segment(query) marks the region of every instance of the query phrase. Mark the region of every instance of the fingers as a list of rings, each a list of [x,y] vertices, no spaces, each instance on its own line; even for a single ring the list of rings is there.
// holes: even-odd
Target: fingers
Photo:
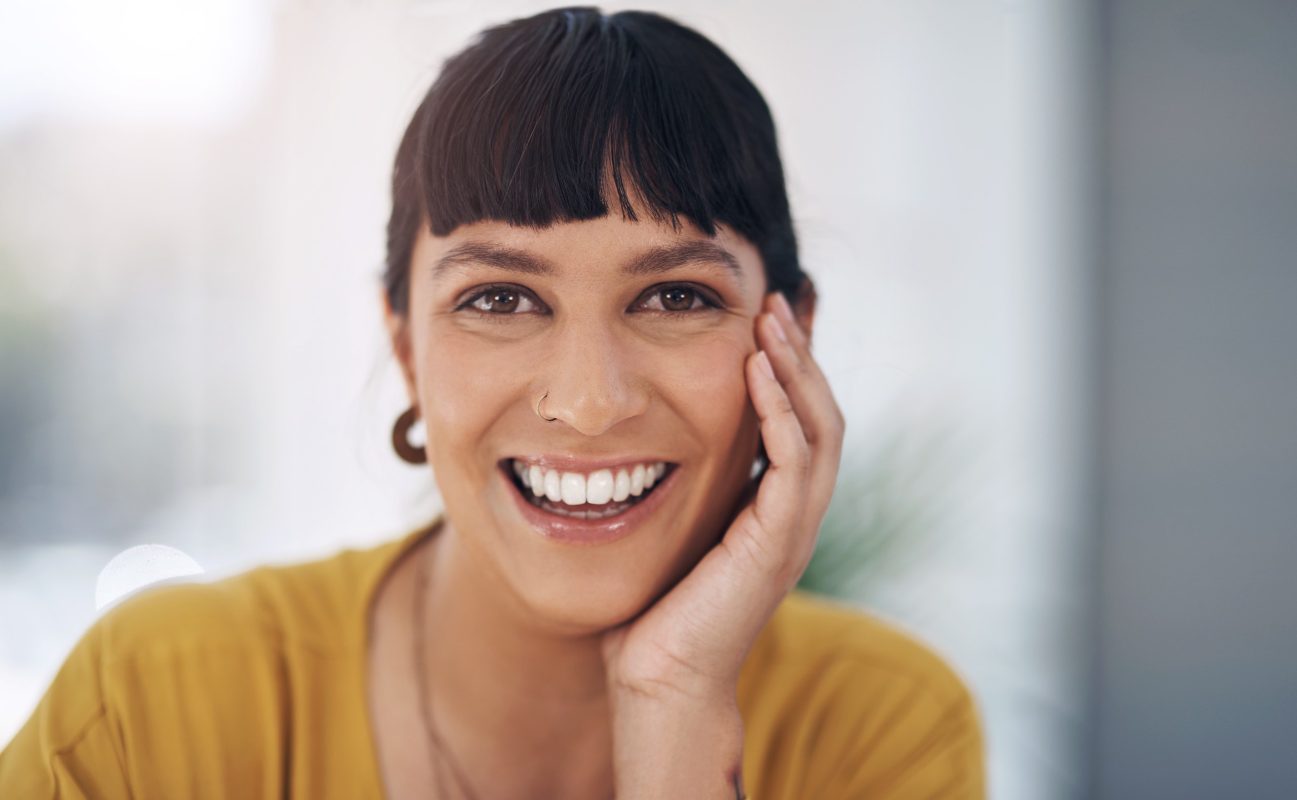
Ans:
[[[766,297],[765,308],[772,321],[760,324],[770,341],[762,345],[770,350],[776,373],[788,386],[790,397],[808,430],[808,438],[813,444],[823,437],[840,436],[844,425],[843,416],[833,397],[826,378],[811,353],[807,334],[797,322],[785,297],[780,292],[772,292]]]
[[[826,378],[811,354],[807,337],[792,320],[792,314],[782,296],[777,294],[767,298],[767,307],[774,310],[759,315],[757,327],[762,346],[768,353],[772,365],[812,451],[812,471],[827,477],[814,481],[810,497],[827,503],[840,460],[845,421],[832,393]]]
[[[740,541],[756,558],[779,574],[789,565],[803,569],[815,539],[814,535],[798,536],[798,532],[816,532],[833,492],[841,456],[844,420],[825,377],[810,353],[808,337],[795,325],[779,322],[793,317],[782,297],[767,297],[764,311],[757,318],[757,337],[760,348],[746,363],[748,390],[758,417],[769,466],[757,489],[756,497],[747,509],[760,529]]]
[[[752,509],[760,525],[767,531],[785,531],[795,529],[805,506],[804,492],[811,465],[811,451],[789,397],[774,374],[766,353],[760,350],[749,358],[747,364],[747,381],[754,408],[760,421],[761,434],[770,464],[760,483]]]

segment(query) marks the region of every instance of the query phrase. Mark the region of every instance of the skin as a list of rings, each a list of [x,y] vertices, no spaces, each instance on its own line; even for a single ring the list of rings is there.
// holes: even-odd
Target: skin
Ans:
[[[444,763],[430,764],[416,710],[415,681],[426,681],[441,737],[478,798],[572,797],[577,798],[735,797],[743,734],[735,696],[740,667],[758,633],[806,567],[836,477],[845,422],[809,351],[815,293],[794,309],[768,289],[759,254],[750,242],[722,226],[714,240],[687,223],[679,232],[642,214],[634,223],[615,215],[533,231],[491,221],[462,226],[444,238],[421,230],[412,255],[409,314],[397,314],[382,300],[387,329],[410,396],[426,425],[427,453],[447,510],[444,528],[389,574],[373,608],[371,701],[384,777],[390,796],[427,795]],[[680,465],[671,500],[629,538],[591,548],[552,543],[529,529],[514,507],[496,464],[507,455],[643,456]],[[739,274],[705,261],[686,262],[662,274],[627,276],[621,266],[650,248],[686,242],[715,242],[735,257]],[[469,242],[524,251],[551,264],[552,275],[523,274],[474,260],[434,273],[438,260]],[[425,611],[429,652],[426,675],[414,675],[410,662],[412,570],[425,557],[431,571]],[[757,488],[749,480],[749,470],[762,440],[771,463]],[[503,283],[520,298],[490,306],[477,293]],[[537,400],[548,391],[543,412],[559,421],[546,423],[535,414]],[[663,296],[662,290],[683,286],[697,291]]]

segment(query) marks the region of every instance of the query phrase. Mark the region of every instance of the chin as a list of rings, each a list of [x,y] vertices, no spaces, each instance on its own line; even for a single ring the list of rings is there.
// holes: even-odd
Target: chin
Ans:
[[[646,577],[623,574],[606,574],[597,578],[567,579],[555,574],[547,580],[541,576],[516,587],[525,606],[541,626],[572,636],[597,635],[632,620],[654,602],[661,590],[656,587],[666,580],[656,581]]]

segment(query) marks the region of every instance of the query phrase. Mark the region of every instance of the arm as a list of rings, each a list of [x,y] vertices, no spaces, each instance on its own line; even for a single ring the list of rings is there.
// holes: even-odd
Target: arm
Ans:
[[[720,698],[713,702],[681,698],[677,703],[632,692],[618,692],[613,695],[614,721],[614,761],[617,800],[663,800],[686,797],[702,800],[733,800],[743,797],[741,767],[743,725],[736,703]]]

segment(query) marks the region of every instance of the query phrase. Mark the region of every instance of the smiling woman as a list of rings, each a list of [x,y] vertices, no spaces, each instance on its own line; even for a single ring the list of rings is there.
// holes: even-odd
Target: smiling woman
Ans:
[[[816,295],[799,264],[773,123],[761,95],[729,58],[704,37],[659,15],[568,7],[492,28],[448,63],[418,108],[397,150],[381,309],[410,403],[392,432],[400,456],[430,469],[446,505],[441,516],[389,544],[294,566],[261,568],[217,582],[152,589],[112,609],[79,643],[28,723],[0,757],[0,795],[13,796],[612,798],[792,798],[982,796],[981,738],[975,705],[957,674],[916,640],[868,615],[792,591],[809,560],[837,475],[845,421],[810,350]],[[416,419],[427,429],[423,446],[405,438]]]

